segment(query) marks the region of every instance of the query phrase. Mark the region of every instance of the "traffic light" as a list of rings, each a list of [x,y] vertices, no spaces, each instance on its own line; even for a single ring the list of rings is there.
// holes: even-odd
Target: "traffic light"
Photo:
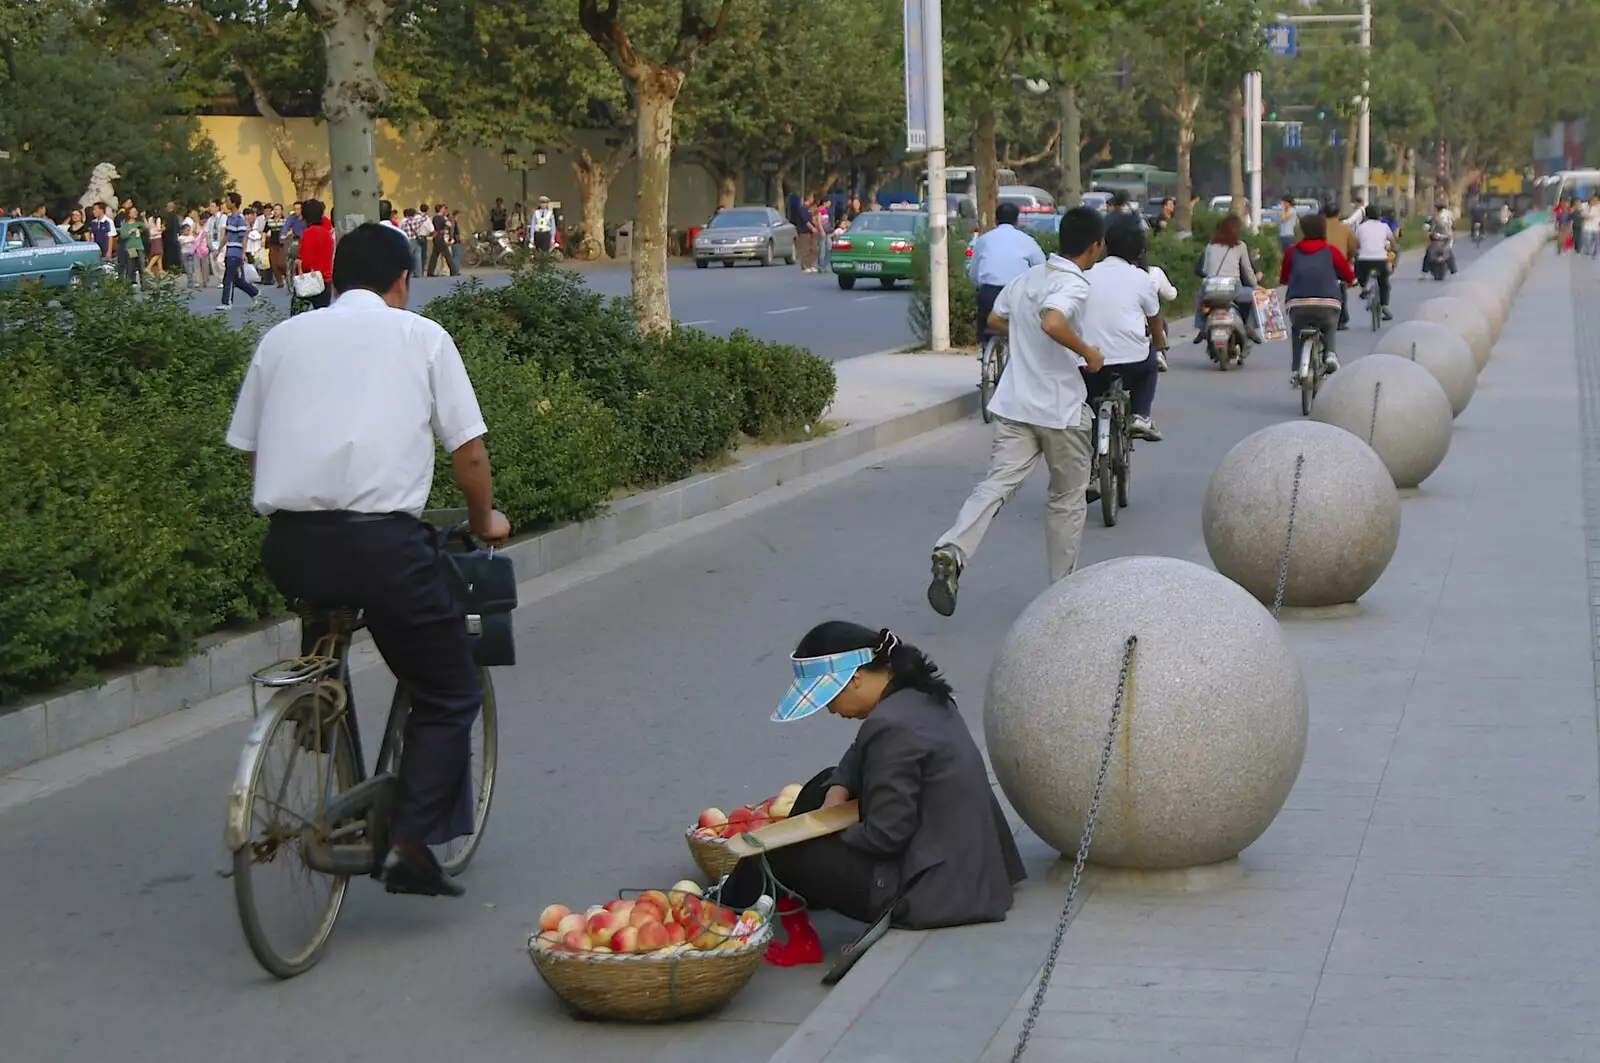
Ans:
[[[1276,99],[1269,99],[1266,104],[1265,109],[1265,117],[1268,122],[1276,122],[1278,119],[1278,108]]]
[[[1326,108],[1321,105],[1318,105],[1316,116],[1318,121],[1325,121],[1327,116]]]

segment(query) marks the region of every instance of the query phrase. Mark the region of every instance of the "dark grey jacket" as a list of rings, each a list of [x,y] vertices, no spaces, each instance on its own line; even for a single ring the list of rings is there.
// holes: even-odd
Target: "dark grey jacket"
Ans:
[[[916,691],[904,690],[883,699],[861,725],[856,739],[836,770],[832,784],[844,786],[860,802],[861,822],[840,833],[841,842],[875,861],[871,898],[874,909],[880,910],[904,892],[893,921],[895,926],[918,929],[1003,920],[1013,901],[1013,884],[1026,877],[1015,842],[991,788],[984,760],[959,712]]]

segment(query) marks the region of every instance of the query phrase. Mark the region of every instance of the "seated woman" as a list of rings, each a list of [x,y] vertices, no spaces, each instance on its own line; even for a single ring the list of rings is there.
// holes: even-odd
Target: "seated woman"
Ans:
[[[1230,213],[1221,220],[1199,259],[1196,272],[1201,278],[1224,277],[1237,279],[1240,283],[1235,300],[1253,342],[1262,343],[1263,339],[1255,319],[1254,294],[1259,278],[1247,244],[1243,240],[1241,219]],[[1200,307],[1197,293],[1195,312],[1195,327],[1201,331],[1195,337],[1194,343],[1204,342],[1204,315]]]
[[[1285,307],[1288,315],[1292,348],[1292,386],[1299,386],[1303,348],[1302,329],[1315,327],[1321,334],[1325,355],[1325,373],[1332,374],[1340,368],[1335,351],[1338,321],[1343,292],[1341,285],[1354,285],[1355,278],[1349,263],[1339,249],[1326,242],[1325,218],[1312,214],[1302,219],[1302,239],[1287,250],[1281,266],[1280,283],[1286,287]]]
[[[784,892],[777,907],[787,940],[770,946],[765,960],[779,966],[822,962],[822,947],[806,910],[829,910],[868,924],[889,913],[894,927],[921,929],[1003,920],[1013,901],[1013,885],[1025,877],[1017,847],[990,785],[985,762],[953,700],[951,688],[928,658],[887,631],[876,632],[852,623],[831,621],[809,631],[792,656],[795,679],[773,718],[777,722],[797,721],[823,709],[841,718],[862,721],[855,740],[838,765],[820,773],[803,788],[791,816],[858,800],[861,821],[841,832],[772,851],[765,861]],[[753,904],[766,886],[766,870],[756,857],[738,863],[723,887],[723,902],[738,909]]]
[[[1133,416],[1131,434],[1137,438],[1160,442],[1162,436],[1151,420],[1158,370],[1157,351],[1166,347],[1165,332],[1155,278],[1142,266],[1147,242],[1142,224],[1131,215],[1112,215],[1105,231],[1106,256],[1088,272],[1090,295],[1082,317],[1082,336],[1102,353],[1105,365],[1098,373],[1083,372],[1091,407],[1110,389],[1113,379],[1121,378],[1130,393]]]

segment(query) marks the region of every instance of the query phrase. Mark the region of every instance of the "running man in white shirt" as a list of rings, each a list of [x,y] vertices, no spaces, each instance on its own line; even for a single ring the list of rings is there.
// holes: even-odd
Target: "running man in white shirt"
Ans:
[[[386,664],[411,690],[413,702],[406,726],[389,850],[376,874],[390,892],[459,897],[463,889],[444,874],[428,847],[471,832],[474,814],[470,733],[481,706],[481,693],[465,620],[449,579],[436,532],[418,519],[431,491],[436,441],[450,453],[454,478],[466,500],[472,534],[489,543],[503,541],[510,531],[506,518],[494,508],[484,420],[457,348],[443,327],[406,309],[412,255],[405,238],[381,223],[367,223],[339,239],[331,279],[338,298],[329,309],[292,317],[264,335],[247,372],[227,435],[228,444],[251,455],[254,507],[271,520],[261,551],[266,572],[286,598],[359,608]],[[315,625],[305,624],[301,640],[315,644]]]
[[[1083,315],[1083,337],[1103,354],[1104,366],[1098,373],[1085,373],[1089,405],[1093,406],[1110,388],[1113,379],[1122,379],[1130,394],[1133,413],[1131,432],[1137,438],[1159,442],[1163,437],[1150,420],[1158,374],[1157,351],[1166,347],[1165,331],[1155,279],[1138,264],[1145,254],[1146,241],[1143,226],[1131,215],[1115,215],[1108,220],[1105,237],[1106,257],[1089,271],[1090,298]]]
[[[966,265],[966,275],[976,285],[977,339],[980,346],[986,338],[988,317],[1000,292],[1009,282],[1029,269],[1045,263],[1045,255],[1035,239],[1015,226],[1021,213],[1015,203],[1001,203],[996,210],[997,226],[976,238],[971,245],[972,254]]]
[[[1052,582],[1063,578],[1075,569],[1085,517],[1085,500],[1091,461],[1090,410],[1080,364],[1097,373],[1105,363],[1101,353],[1080,334],[1091,287],[1084,271],[1102,255],[1103,221],[1094,209],[1079,207],[1065,212],[1059,226],[1060,253],[1011,281],[998,296],[987,327],[1009,335],[1010,357],[989,406],[997,421],[988,474],[966,501],[953,526],[938,539],[932,558],[933,577],[927,592],[930,605],[944,617],[954,613],[960,575],[976,551],[992,519],[1042,458],[1049,472],[1049,495],[1046,510],[1047,551]]]

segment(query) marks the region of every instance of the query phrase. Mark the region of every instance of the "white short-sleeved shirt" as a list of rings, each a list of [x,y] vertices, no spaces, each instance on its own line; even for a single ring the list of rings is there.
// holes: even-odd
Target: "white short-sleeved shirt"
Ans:
[[[1119,257],[1109,256],[1089,270],[1090,297],[1083,314],[1082,334],[1087,341],[1099,349],[1107,365],[1142,363],[1149,355],[1149,337],[1147,333],[1147,319],[1159,314],[1160,306],[1153,278],[1147,272]]]
[[[1160,266],[1150,265],[1148,271],[1153,281],[1158,295],[1163,300],[1173,300],[1177,298],[1178,294],[1177,290]]]
[[[1393,234],[1387,224],[1379,220],[1370,219],[1360,223],[1355,232],[1358,261],[1387,261],[1389,242]]]
[[[487,432],[478,403],[455,343],[441,325],[409,311],[391,308],[374,292],[356,290],[341,294],[329,309],[300,314],[274,327],[263,337],[248,369],[225,440],[231,447],[256,454],[254,506],[263,515],[278,511],[348,511],[365,513],[422,512],[431,490],[437,442],[450,452]]]
[[[1079,426],[1088,391],[1079,370],[1083,360],[1044,333],[1042,317],[1051,308],[1063,314],[1081,335],[1084,308],[1091,292],[1088,278],[1076,264],[1053,253],[1043,265],[1035,266],[1006,285],[996,299],[993,312],[1008,321],[1009,359],[989,408],[997,416],[1038,427],[1059,429]]]

